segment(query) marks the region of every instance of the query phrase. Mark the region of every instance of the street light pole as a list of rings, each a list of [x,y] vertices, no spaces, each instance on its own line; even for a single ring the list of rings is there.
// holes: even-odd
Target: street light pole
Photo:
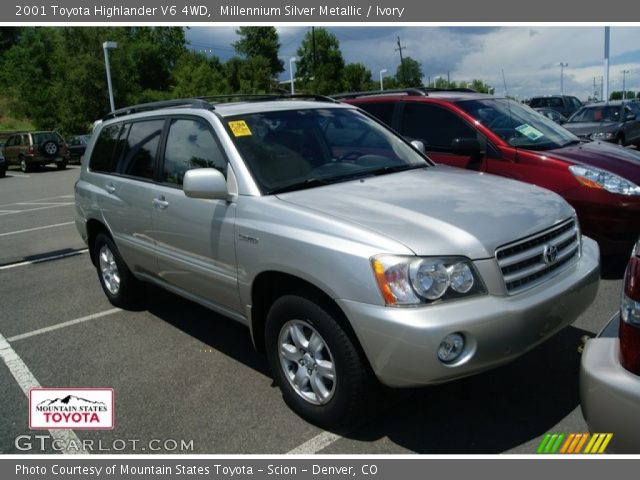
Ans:
[[[293,64],[297,61],[297,57],[291,57],[289,61],[290,67],[290,74],[291,90],[291,94],[294,95],[295,93],[295,88],[294,83],[295,81],[293,71]]]
[[[384,90],[383,83],[383,74],[386,73],[387,73],[387,69],[382,69],[379,71],[380,89],[382,91]]]
[[[115,109],[114,101],[112,84],[111,77],[108,50],[109,49],[117,48],[117,42],[110,41],[106,41],[101,45],[103,46],[105,62],[107,80],[111,111],[112,113]]]
[[[625,100],[626,98],[626,84],[625,82],[626,78],[626,74],[630,73],[630,71],[628,70],[624,70],[624,68],[621,72],[623,76],[622,89],[622,100]]]
[[[568,66],[568,62],[559,62],[558,66],[559,65],[561,69],[561,78],[560,76],[561,82],[561,95],[564,95],[563,76],[563,74],[564,68]]]

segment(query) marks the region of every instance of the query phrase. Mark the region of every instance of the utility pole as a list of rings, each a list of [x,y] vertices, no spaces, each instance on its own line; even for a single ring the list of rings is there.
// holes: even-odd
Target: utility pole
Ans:
[[[447,75],[447,88],[450,88],[451,84],[450,79],[450,73],[448,70]]]
[[[604,72],[603,89],[603,93],[602,100],[606,102],[609,98],[609,71],[610,49],[610,27],[605,26],[604,31],[604,64],[603,68]]]
[[[621,72],[623,76],[622,87],[622,100],[626,100],[626,84],[625,82],[626,78],[626,74],[630,73],[630,71],[628,70],[622,70]]]
[[[403,59],[402,50],[407,47],[402,46],[400,41],[400,37],[398,35],[397,40],[398,49],[397,47],[394,51],[399,51],[400,57],[401,66],[403,81],[403,83],[407,86],[406,76],[406,72],[405,72]]]

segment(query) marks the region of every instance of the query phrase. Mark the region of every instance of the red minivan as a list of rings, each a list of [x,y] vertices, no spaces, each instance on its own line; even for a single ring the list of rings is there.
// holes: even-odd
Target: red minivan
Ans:
[[[407,89],[400,91],[367,92],[335,96],[341,100],[356,105],[389,125],[408,139],[421,142],[427,155],[436,162],[508,177],[547,188],[561,195],[576,209],[584,233],[598,241],[603,254],[628,254],[640,233],[640,152],[604,142],[581,140],[564,128],[519,102],[467,90]],[[352,150],[359,146],[353,143]]]

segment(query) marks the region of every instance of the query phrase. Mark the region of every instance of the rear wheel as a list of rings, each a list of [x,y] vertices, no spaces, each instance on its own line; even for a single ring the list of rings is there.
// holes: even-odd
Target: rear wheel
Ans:
[[[139,297],[140,285],[139,281],[135,278],[123,260],[111,238],[104,234],[99,234],[96,239],[95,244],[96,266],[99,279],[103,290],[111,303],[116,306],[123,308],[127,308],[135,305]]]
[[[66,169],[67,165],[67,162],[65,161],[60,162],[56,163],[56,166],[58,170],[62,170]]]
[[[299,415],[312,423],[324,426],[335,426],[355,422],[361,416],[366,395],[374,382],[366,364],[349,336],[340,325],[331,309],[320,303],[302,296],[287,295],[278,299],[271,308],[266,319],[265,343],[268,360],[275,380],[282,392],[285,402]]]
[[[21,157],[20,160],[20,170],[24,173],[30,172],[29,171],[30,169],[30,165],[29,165],[24,157]]]
[[[625,146],[625,139],[623,135],[621,134],[617,136],[616,143],[620,146]]]

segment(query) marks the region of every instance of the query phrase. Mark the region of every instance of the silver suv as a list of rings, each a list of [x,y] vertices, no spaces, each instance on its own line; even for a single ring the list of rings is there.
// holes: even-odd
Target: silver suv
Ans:
[[[574,211],[560,196],[532,185],[434,164],[414,146],[355,107],[320,98],[262,98],[224,103],[193,99],[146,104],[117,111],[96,126],[76,188],[76,226],[88,246],[104,292],[114,305],[126,307],[135,301],[140,281],[156,284],[247,325],[256,348],[264,352],[287,404],[302,417],[323,426],[352,421],[371,401],[378,385],[401,387],[441,383],[493,368],[516,358],[574,321],[592,302],[599,283],[599,253],[596,243],[581,235]]]

